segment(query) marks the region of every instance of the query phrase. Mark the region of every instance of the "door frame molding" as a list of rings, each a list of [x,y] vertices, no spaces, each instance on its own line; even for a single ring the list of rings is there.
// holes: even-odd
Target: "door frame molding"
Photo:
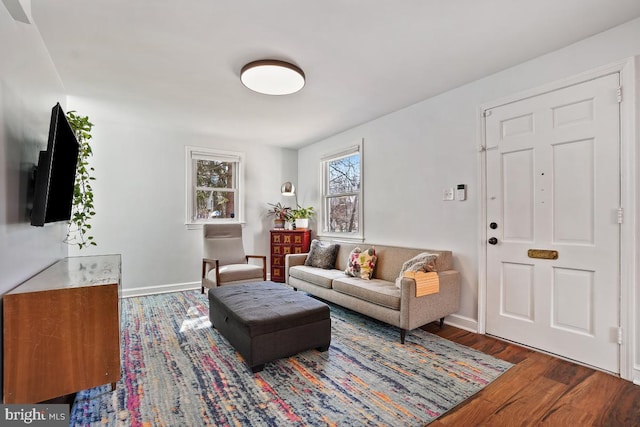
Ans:
[[[486,334],[487,262],[486,239],[487,206],[486,152],[485,111],[501,106],[568,87],[611,74],[620,73],[620,79],[623,92],[620,107],[620,190],[621,207],[624,211],[624,219],[620,231],[620,282],[619,323],[622,330],[622,342],[619,355],[620,377],[640,385],[640,331],[636,320],[640,320],[640,284],[636,284],[639,267],[636,254],[640,254],[639,240],[637,238],[639,190],[637,169],[640,165],[636,145],[640,131],[640,124],[635,119],[640,101],[640,82],[636,83],[636,70],[640,69],[640,56],[636,56],[563,79],[492,101],[481,104],[477,111],[478,123],[477,127],[479,146],[478,151],[480,194],[479,200],[478,279],[478,333]]]

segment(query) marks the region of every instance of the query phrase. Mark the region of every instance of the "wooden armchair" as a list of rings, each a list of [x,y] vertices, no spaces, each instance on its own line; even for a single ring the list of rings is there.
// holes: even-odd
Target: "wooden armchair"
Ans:
[[[204,257],[202,261],[202,273],[201,292],[204,293],[204,289],[223,285],[255,281],[266,281],[266,256],[256,255],[246,255],[244,250],[242,236],[242,226],[238,224],[204,224],[203,232]],[[249,263],[249,259],[260,259],[262,266]]]

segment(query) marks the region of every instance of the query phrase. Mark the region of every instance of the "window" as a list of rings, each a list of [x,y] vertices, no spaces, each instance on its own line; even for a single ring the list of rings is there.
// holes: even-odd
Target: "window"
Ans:
[[[323,167],[323,194],[324,204],[323,208],[324,228],[325,233],[339,234],[343,236],[363,237],[362,208],[362,154],[361,146],[356,146],[342,152],[325,157],[322,161]]]
[[[200,223],[222,221],[243,221],[243,200],[242,195],[243,173],[243,153],[232,152],[194,147],[186,147],[187,193],[187,223]]]

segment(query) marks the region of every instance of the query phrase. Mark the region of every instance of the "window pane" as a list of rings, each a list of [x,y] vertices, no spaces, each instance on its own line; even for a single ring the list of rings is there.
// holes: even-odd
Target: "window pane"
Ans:
[[[333,232],[338,232],[357,233],[359,230],[359,214],[358,210],[359,204],[357,195],[345,196],[328,198],[328,231]]]
[[[231,162],[227,162],[203,160],[194,160],[196,163],[196,186],[199,187],[222,188],[235,188],[235,164]]]
[[[231,218],[235,218],[235,191],[214,191],[196,190],[196,220]]]
[[[359,152],[354,154],[337,160],[332,160],[328,162],[328,194],[341,194],[354,192],[358,192],[360,187],[360,156]]]

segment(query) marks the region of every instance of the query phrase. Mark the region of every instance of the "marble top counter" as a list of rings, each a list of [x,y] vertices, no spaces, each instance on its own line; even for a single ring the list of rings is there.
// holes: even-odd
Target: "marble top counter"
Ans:
[[[114,284],[119,284],[121,277],[121,254],[112,254],[109,255],[70,257],[62,259],[41,272],[37,274],[6,294],[7,295],[23,293],[91,286]]]

